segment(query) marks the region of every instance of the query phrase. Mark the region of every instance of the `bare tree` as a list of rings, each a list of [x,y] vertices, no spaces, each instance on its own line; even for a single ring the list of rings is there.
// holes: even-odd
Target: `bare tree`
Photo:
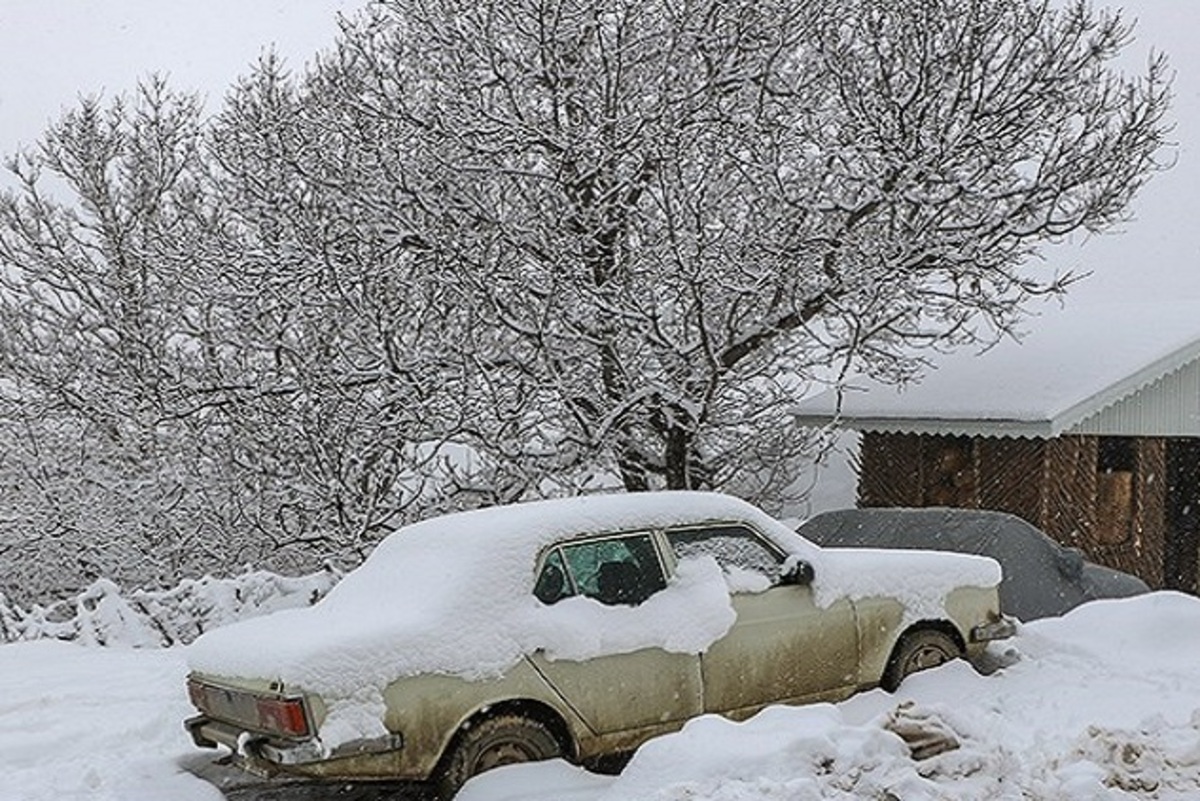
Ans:
[[[196,570],[209,553],[203,516],[186,497],[195,487],[196,446],[186,431],[161,425],[182,401],[196,341],[188,325],[193,301],[187,266],[173,244],[190,227],[202,169],[199,102],[171,91],[157,78],[143,85],[135,96],[106,104],[88,98],[48,129],[39,148],[7,162],[18,187],[0,194],[0,379],[2,383],[0,541],[8,581],[21,581],[23,591],[53,593],[77,589],[82,579],[106,576],[166,581],[183,565]]]
[[[337,547],[363,553],[386,528],[435,510],[493,500],[492,461],[466,444],[481,418],[477,391],[468,391],[467,341],[474,335],[473,313],[451,286],[432,277],[423,242],[412,234],[400,189],[380,176],[377,152],[388,131],[350,128],[319,74],[297,82],[277,59],[268,57],[232,91],[210,134],[215,197],[222,210],[222,248],[202,257],[215,273],[240,362],[207,401],[243,432],[236,440],[258,444],[245,457],[274,472],[273,482],[296,493],[282,518],[292,537],[335,539]]]
[[[1131,36],[1121,17],[1077,1],[1061,9],[1040,0],[932,0],[924,3],[667,0],[385,0],[345,29],[339,50],[313,73],[336,112],[324,118],[348,146],[338,156],[377,179],[364,213],[402,220],[406,237],[421,243],[426,272],[472,303],[488,341],[471,341],[478,364],[498,380],[519,375],[542,412],[537,447],[616,469],[626,488],[732,486],[775,492],[788,476],[772,472],[802,440],[786,412],[799,387],[841,362],[899,378],[911,370],[913,345],[954,345],[1011,326],[1032,296],[1063,291],[1071,275],[1040,274],[1029,261],[1041,243],[1079,230],[1098,231],[1123,218],[1130,198],[1156,168],[1169,95],[1164,60],[1155,58],[1141,77],[1125,77],[1111,65]]]
[[[88,98],[49,128],[39,148],[9,161],[19,187],[0,196],[0,402],[0,547],[15,594],[61,594],[99,576],[140,584],[170,582],[176,575],[238,569],[248,562],[281,569],[307,569],[327,558],[360,559],[385,525],[416,500],[428,501],[426,464],[440,458],[436,448],[420,449],[396,430],[429,407],[381,396],[379,378],[356,349],[361,331],[394,318],[412,329],[437,310],[393,271],[370,274],[370,242],[345,230],[321,237],[341,223],[329,210],[293,222],[301,240],[247,237],[242,221],[251,218],[282,231],[288,224],[286,203],[266,212],[221,204],[235,193],[218,194],[199,102],[154,80],[109,104]],[[312,281],[296,265],[320,275],[347,252],[332,255],[333,240],[352,253],[371,286],[325,282],[323,292],[309,292]],[[405,298],[404,308],[387,305],[389,297]]]
[[[250,561],[281,567],[309,566],[324,555],[361,555],[387,526],[436,510],[618,484],[628,489],[719,487],[777,505],[808,442],[788,411],[805,386],[855,366],[898,381],[916,369],[919,346],[950,347],[1008,330],[1035,296],[1064,291],[1073,276],[1044,271],[1031,258],[1045,241],[1114,224],[1158,164],[1169,92],[1162,58],[1131,78],[1112,67],[1132,33],[1118,14],[1036,0],[381,0],[344,25],[337,47],[296,76],[270,57],[229,92],[223,112],[208,125],[195,101],[151,80],[132,100],[87,101],[50,128],[40,148],[8,163],[19,187],[0,195],[0,554],[39,552],[48,566],[85,554],[93,574],[161,576]]]
[[[309,569],[328,557],[356,562],[388,527],[434,510],[512,498],[523,491],[515,479],[497,476],[497,461],[470,447],[471,431],[497,412],[500,387],[469,389],[463,344],[473,331],[468,308],[446,297],[447,285],[426,279],[404,236],[361,210],[372,197],[338,156],[337,142],[320,125],[296,126],[298,115],[315,124],[331,113],[311,97],[302,99],[277,61],[269,59],[232,92],[224,114],[206,128],[196,99],[172,92],[158,79],[107,105],[89,98],[49,128],[39,148],[9,161],[19,185],[0,199],[0,555],[10,567],[4,578],[22,598],[64,594],[99,576],[137,584],[170,582],[172,576],[254,564],[281,569]]]

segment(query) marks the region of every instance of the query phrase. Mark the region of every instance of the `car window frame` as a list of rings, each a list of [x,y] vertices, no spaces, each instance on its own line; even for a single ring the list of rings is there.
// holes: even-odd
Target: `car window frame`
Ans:
[[[573,577],[567,567],[566,559],[559,544],[557,544],[543,550],[539,556],[533,575],[533,585],[530,591],[534,598],[544,605],[552,605],[567,598],[574,597],[580,594]],[[557,556],[558,565],[563,574],[564,586],[570,592],[562,593],[554,601],[548,602],[542,599],[537,593],[543,574],[551,560]]]
[[[756,526],[746,520],[715,520],[661,528],[658,533],[661,538],[662,548],[671,560],[671,574],[676,576],[679,562],[669,538],[672,532],[684,532],[726,527],[736,527],[748,531],[758,543],[775,556],[781,569],[787,560],[792,554],[772,540]],[[771,589],[782,585],[782,574],[771,577]],[[723,572],[726,568],[718,563]]]

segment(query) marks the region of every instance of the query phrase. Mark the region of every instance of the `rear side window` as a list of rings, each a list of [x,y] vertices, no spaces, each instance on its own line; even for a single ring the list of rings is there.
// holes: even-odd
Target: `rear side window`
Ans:
[[[772,549],[754,532],[742,526],[732,524],[667,531],[667,539],[677,560],[700,556],[712,556],[725,572],[741,570],[753,571],[767,577],[773,583],[779,580],[782,557]]]
[[[546,558],[535,588],[535,595],[546,604],[577,593],[610,605],[638,605],[666,586],[665,576],[650,534],[635,534],[565,545],[558,547]]]

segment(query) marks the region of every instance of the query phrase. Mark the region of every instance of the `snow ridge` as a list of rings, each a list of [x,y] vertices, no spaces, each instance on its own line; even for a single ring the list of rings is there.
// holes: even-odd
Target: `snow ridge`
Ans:
[[[341,578],[341,572],[329,565],[324,570],[297,577],[288,577],[265,571],[250,570],[230,578],[205,577],[185,580],[168,590],[136,590],[127,594],[110,579],[99,579],[73,597],[44,606],[36,604],[27,609],[12,603],[0,592],[0,643],[50,639],[104,646],[155,647],[189,643],[208,630],[280,610],[309,606],[324,597]]]

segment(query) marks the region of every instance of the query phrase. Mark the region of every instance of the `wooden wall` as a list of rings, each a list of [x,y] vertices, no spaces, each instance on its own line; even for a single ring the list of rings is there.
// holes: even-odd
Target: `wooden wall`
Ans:
[[[1092,553],[1088,546],[1095,523],[1096,472],[1097,446],[1095,438],[1079,437],[1061,437],[1050,440],[1037,440],[1044,453],[1043,464],[1035,479],[1042,488],[1041,506],[1032,515],[1021,515],[1062,543]]]
[[[1138,466],[1136,476],[1135,495],[1138,505],[1135,521],[1134,537],[1129,548],[1122,557],[1137,568],[1127,570],[1145,578],[1148,583],[1157,588],[1163,587],[1167,530],[1171,522],[1169,515],[1169,490],[1167,459],[1168,448],[1166,438],[1144,438],[1138,440]],[[1192,587],[1193,592],[1200,588]]]
[[[924,481],[922,475],[921,438],[915,435],[882,433],[867,433],[863,435],[860,451],[860,472],[858,486],[858,506],[863,507],[884,507],[889,506],[922,507]]]
[[[975,443],[979,474],[979,508],[1002,511],[1026,518],[1031,514],[1040,514],[1043,496],[1043,482],[1039,480],[1044,468],[1045,450],[1043,441],[1013,438],[976,438]]]
[[[1165,439],[1151,438],[1102,443],[1097,436],[1064,436],[1048,440],[1013,438],[958,437],[894,433],[865,433],[862,439],[858,505],[865,507],[896,506],[945,506],[999,510],[1021,516],[1064,544],[1081,549],[1091,560],[1138,575],[1154,587],[1162,586],[1168,502]]]

